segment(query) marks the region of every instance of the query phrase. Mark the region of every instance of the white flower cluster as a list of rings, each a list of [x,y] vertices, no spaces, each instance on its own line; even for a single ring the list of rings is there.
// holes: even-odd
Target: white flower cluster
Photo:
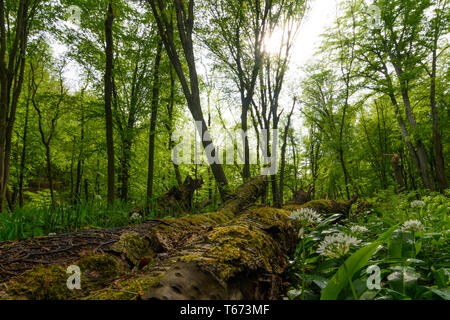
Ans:
[[[290,216],[291,219],[298,221],[303,225],[308,225],[321,223],[322,219],[321,215],[314,210],[310,208],[301,208],[301,209],[294,211]]]
[[[130,219],[133,221],[137,221],[141,219],[142,217],[138,212],[134,212],[131,216]]]
[[[427,204],[423,201],[419,200],[415,200],[410,203],[410,206],[413,208],[422,208]]]
[[[333,258],[340,258],[346,255],[352,246],[356,246],[362,241],[344,233],[336,233],[331,235],[325,237],[325,238],[319,245],[317,252],[322,255]]]
[[[350,226],[350,231],[353,233],[364,233],[370,231],[364,226],[355,225],[351,227]]]
[[[419,232],[424,231],[424,227],[422,223],[420,221],[416,220],[407,220],[399,229],[400,231],[405,232]]]

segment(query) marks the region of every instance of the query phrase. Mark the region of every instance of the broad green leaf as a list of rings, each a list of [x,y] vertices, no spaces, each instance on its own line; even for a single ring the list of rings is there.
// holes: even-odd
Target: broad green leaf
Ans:
[[[420,274],[418,274],[414,268],[407,266],[397,266],[392,268],[394,272],[388,276],[388,280],[391,287],[394,290],[410,297],[414,298],[416,291],[418,279],[420,278]]]
[[[415,258],[416,253],[416,249],[414,246],[414,234],[412,233],[396,231],[393,236],[389,244],[389,256],[393,258]]]
[[[445,300],[450,300],[450,290],[448,289],[443,289],[429,288],[431,291]]]

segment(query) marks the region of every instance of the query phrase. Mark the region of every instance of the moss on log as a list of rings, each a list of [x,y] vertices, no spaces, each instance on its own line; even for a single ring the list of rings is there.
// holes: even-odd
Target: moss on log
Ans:
[[[274,299],[279,298],[283,273],[287,266],[286,256],[293,253],[297,242],[297,230],[289,216],[292,211],[265,207],[252,207],[231,223],[220,226],[211,231],[202,239],[182,250],[171,260],[176,263],[162,276],[155,286],[151,287],[141,298],[145,299]]]
[[[116,279],[121,286],[117,292],[127,293],[127,297],[135,291],[129,291],[137,285],[140,290],[149,287],[166,267],[160,262],[178,247],[191,243],[217,226],[232,221],[241,210],[259,197],[266,177],[260,176],[251,180],[237,189],[234,197],[228,201],[216,212],[165,220],[152,220],[138,226],[122,228],[86,231],[47,237],[0,243],[0,298],[56,299],[76,299],[88,296],[91,291],[104,287],[104,280]],[[83,280],[86,285],[80,290],[71,291],[65,288],[65,282],[61,284],[62,279],[67,279],[66,267],[73,264],[79,265],[83,274],[88,276]],[[105,270],[98,261],[115,261],[111,265],[115,271],[107,274],[115,277],[104,275]],[[123,281],[129,278],[133,279],[127,286]],[[100,298],[104,298],[105,294],[94,292]],[[156,265],[150,270],[146,270],[147,265]],[[84,259],[94,259],[88,265]],[[164,260],[164,264],[170,263]],[[146,272],[139,274],[141,270]]]
[[[301,205],[293,204],[286,205],[284,208],[292,211],[297,210],[303,208],[310,208],[315,210],[320,213],[324,214],[339,213],[344,214],[348,214],[352,205],[356,201],[358,197],[354,196],[350,201],[346,201],[324,200],[313,200],[308,202]]]
[[[151,299],[278,299],[283,291],[283,275],[288,266],[287,256],[292,255],[298,242],[297,236],[298,226],[289,216],[291,212],[300,208],[310,207],[322,213],[347,213],[353,201],[343,202],[328,200],[314,200],[302,205],[289,205],[281,209],[255,205],[249,206],[260,194],[263,189],[264,179],[257,177],[238,189],[235,197],[227,202],[216,212],[161,221],[151,227],[140,227],[139,232],[132,228],[122,230],[110,244],[102,246],[102,250],[85,250],[71,259],[57,264],[51,263],[39,263],[31,269],[0,284],[0,298],[7,299],[111,299],[118,300]],[[65,284],[69,275],[65,272],[71,263],[79,266],[82,273],[80,290],[69,290]]]

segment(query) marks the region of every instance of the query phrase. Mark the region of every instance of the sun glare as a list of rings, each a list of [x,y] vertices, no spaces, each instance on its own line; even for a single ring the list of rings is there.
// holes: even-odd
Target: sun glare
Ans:
[[[267,35],[264,41],[263,46],[263,51],[268,54],[272,56],[279,54],[281,45],[284,45],[283,36],[283,31],[280,29],[276,29],[269,35]]]

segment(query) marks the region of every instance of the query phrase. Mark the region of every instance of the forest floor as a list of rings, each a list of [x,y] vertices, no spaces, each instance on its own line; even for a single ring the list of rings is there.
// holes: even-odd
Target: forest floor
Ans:
[[[448,211],[450,194],[424,194],[418,196],[416,192],[397,194],[390,191],[380,192],[375,198],[366,198],[354,204],[348,214],[341,210],[325,210],[324,201],[314,201],[303,207],[286,205],[283,211],[299,226],[296,243],[288,258],[288,267],[283,268],[282,283],[278,283],[280,291],[277,296],[284,299],[357,299],[361,300],[372,299],[406,300],[415,299],[449,299],[450,252]],[[51,260],[53,264],[67,264],[78,260],[86,250],[103,252],[108,250],[125,232],[132,231],[143,236],[156,227],[165,224],[164,220],[156,220],[142,212],[138,214],[125,205],[113,208],[86,205],[73,211],[69,208],[59,208],[54,211],[34,208],[30,213],[24,209],[19,215],[3,215],[0,221],[1,240],[29,239],[19,242],[21,246],[12,246],[10,241],[0,243],[0,250],[8,250],[7,254],[3,252],[0,265],[9,267],[0,271],[2,282],[17,275],[38,263],[44,265]],[[192,231],[200,234],[212,229],[208,228]],[[120,298],[130,299],[133,295],[124,293]],[[101,294],[93,299],[109,296]],[[260,209],[252,212],[257,215]],[[99,225],[107,228],[98,229]],[[90,216],[95,211],[97,215]]]

